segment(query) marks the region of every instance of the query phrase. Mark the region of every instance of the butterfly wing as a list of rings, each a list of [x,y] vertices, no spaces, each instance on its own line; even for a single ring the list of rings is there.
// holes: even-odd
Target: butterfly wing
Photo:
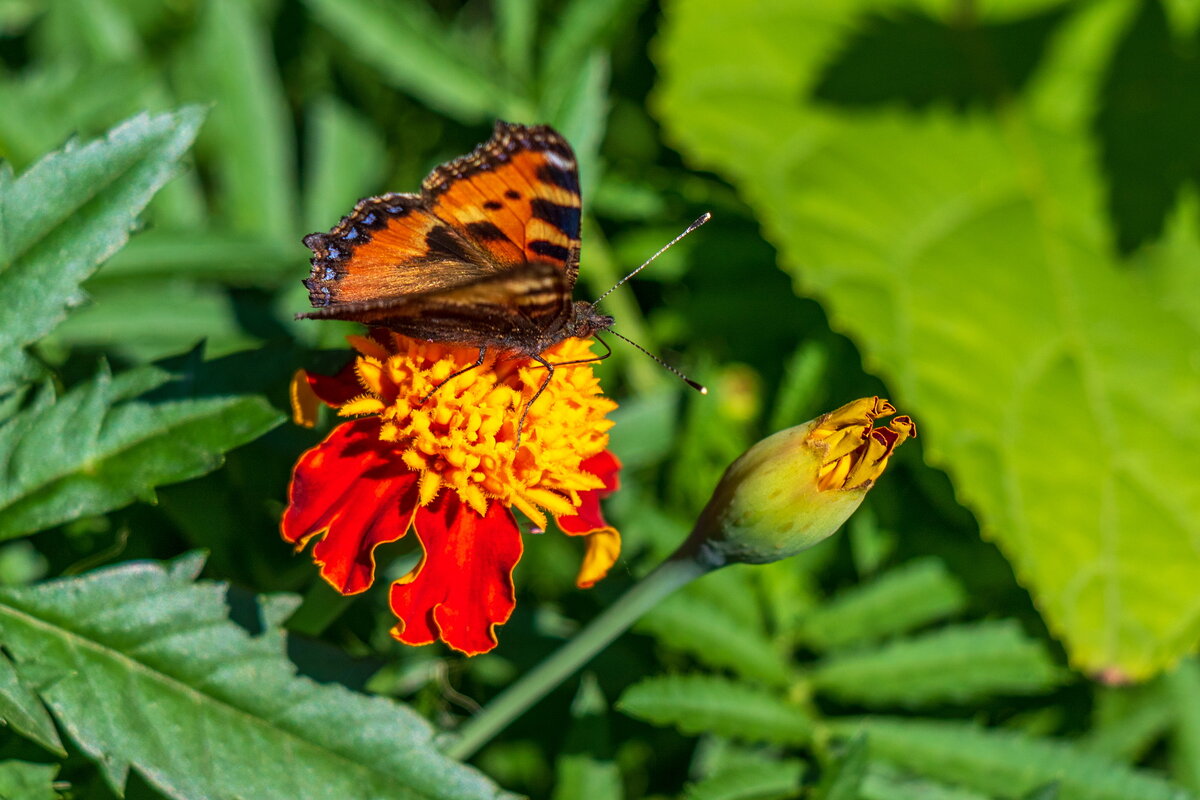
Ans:
[[[578,268],[580,205],[576,161],[567,141],[547,126],[528,127],[497,122],[492,138],[467,155],[436,168],[424,181],[421,194],[391,194],[365,199],[329,233],[310,234],[303,241],[313,251],[312,272],[305,284],[318,312],[301,316],[348,319],[377,324],[388,307],[428,305],[433,293],[454,291],[482,281],[494,292],[506,287],[522,287],[533,263],[556,269],[561,294],[554,305],[566,313]],[[508,280],[491,280],[507,272],[517,273]],[[462,296],[455,303],[463,315]],[[541,266],[533,274],[548,274]],[[478,336],[458,340],[474,341]]]
[[[351,318],[367,324],[384,326],[403,334],[423,339],[476,345],[497,345],[518,351],[535,352],[540,350],[545,337],[550,337],[569,316],[570,298],[562,271],[549,262],[531,262],[518,267],[490,275],[456,287],[438,289],[401,298],[382,298],[320,309],[300,316],[307,318]]]
[[[581,217],[581,203],[577,164],[573,151],[564,138],[548,126],[529,127],[497,122],[491,139],[467,155],[436,168],[423,182],[423,196],[429,200],[432,211],[440,218],[453,223],[490,252],[496,262],[509,265],[540,260],[557,266],[564,274],[568,292],[573,288],[578,270]]]

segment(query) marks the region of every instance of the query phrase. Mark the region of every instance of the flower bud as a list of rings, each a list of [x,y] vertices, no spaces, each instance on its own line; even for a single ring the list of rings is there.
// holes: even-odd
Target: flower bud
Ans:
[[[687,555],[712,568],[731,563],[767,563],[791,556],[830,537],[859,505],[878,476],[883,472],[894,449],[917,430],[908,416],[894,417],[887,427],[873,428],[876,418],[891,416],[896,410],[886,399],[862,398],[801,425],[771,435],[751,447],[727,469],[679,555]]]

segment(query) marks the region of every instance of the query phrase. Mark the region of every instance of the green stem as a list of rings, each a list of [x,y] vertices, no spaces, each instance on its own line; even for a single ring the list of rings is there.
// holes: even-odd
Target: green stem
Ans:
[[[713,568],[709,565],[677,554],[637,583],[563,647],[496,697],[477,715],[464,724],[455,738],[444,748],[447,755],[457,760],[466,760],[528,709],[574,673],[666,596]]]

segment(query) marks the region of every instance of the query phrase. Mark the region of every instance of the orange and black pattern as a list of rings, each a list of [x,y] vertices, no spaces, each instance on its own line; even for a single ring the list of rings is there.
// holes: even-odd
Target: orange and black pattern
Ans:
[[[379,321],[387,318],[386,308],[412,305],[418,295],[424,304],[451,290],[466,290],[472,283],[485,282],[489,295],[524,286],[533,272],[543,309],[566,314],[578,269],[581,206],[575,157],[568,143],[547,125],[530,127],[497,122],[492,138],[469,154],[434,169],[423,183],[421,194],[390,194],[364,199],[328,233],[312,233],[303,240],[314,253],[311,276],[304,282],[316,312],[303,316]],[[561,276],[560,288],[551,287],[542,270],[529,270],[531,264],[552,265]],[[559,298],[544,300],[548,291],[560,292]]]

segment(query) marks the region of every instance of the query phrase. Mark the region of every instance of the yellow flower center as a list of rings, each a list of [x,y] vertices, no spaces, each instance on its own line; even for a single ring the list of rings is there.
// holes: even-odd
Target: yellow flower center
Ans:
[[[603,396],[590,364],[560,366],[526,415],[517,448],[518,424],[531,399],[547,379],[547,370],[526,357],[494,355],[483,365],[446,380],[477,361],[477,349],[417,341],[394,333],[388,346],[368,337],[347,337],[359,354],[354,367],[365,393],[339,407],[340,416],[378,415],[381,419],[380,439],[394,443],[407,467],[420,472],[420,503],[429,503],[443,486],[450,489],[478,513],[484,514],[490,499],[518,508],[540,527],[546,527],[545,510],[556,516],[573,514],[580,503],[579,492],[602,488],[602,480],[581,468],[582,462],[606,449],[611,422],[605,416],[617,405]],[[569,338],[542,354],[552,364],[593,358],[590,341]]]

